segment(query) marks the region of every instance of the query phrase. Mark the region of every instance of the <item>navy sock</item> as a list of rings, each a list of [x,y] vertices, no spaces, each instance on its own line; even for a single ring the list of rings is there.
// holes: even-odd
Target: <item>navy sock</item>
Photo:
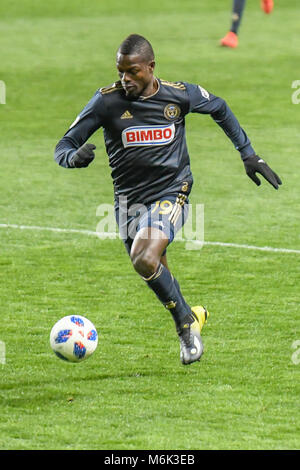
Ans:
[[[237,34],[241,21],[243,13],[245,6],[246,0],[234,0],[233,5],[232,16],[232,20],[231,31]]]
[[[173,278],[174,283],[180,296],[181,296],[182,300],[184,303],[187,309],[191,310],[190,306],[188,305],[183,296],[181,292],[179,284],[177,280],[174,276],[172,276]]]
[[[193,317],[191,315],[191,308],[186,302],[181,293],[178,282],[164,265],[160,264],[158,270],[149,278],[145,280],[150,288],[151,288],[163,305],[169,310],[173,317],[175,323],[177,327],[188,321],[193,321]]]

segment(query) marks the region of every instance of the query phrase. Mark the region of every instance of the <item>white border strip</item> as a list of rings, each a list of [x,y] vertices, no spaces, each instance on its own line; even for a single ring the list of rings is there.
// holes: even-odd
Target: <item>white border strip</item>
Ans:
[[[114,239],[118,238],[118,233],[100,233],[98,232],[80,229],[63,228],[51,227],[37,226],[33,226],[10,224],[0,224],[0,228],[9,229],[29,230],[42,231],[46,231],[62,233],[75,233],[92,236],[96,236],[100,239]],[[190,240],[180,239],[176,240],[176,237],[174,241],[188,242],[192,243],[211,246],[219,246],[224,247],[244,249],[260,251],[278,253],[287,253],[300,254],[300,250],[281,248],[277,248],[266,246],[263,247],[251,245],[247,245],[231,243],[219,242],[214,242],[206,241],[202,242],[195,240]]]

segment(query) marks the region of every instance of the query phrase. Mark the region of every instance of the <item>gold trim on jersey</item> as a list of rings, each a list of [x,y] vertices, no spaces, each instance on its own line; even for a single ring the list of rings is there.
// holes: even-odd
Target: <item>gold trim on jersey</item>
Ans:
[[[183,83],[179,82],[172,82],[164,80],[160,79],[162,85],[169,86],[177,89],[186,90],[186,87]]]
[[[176,199],[176,201],[171,212],[168,220],[174,225],[175,225],[178,219],[185,202],[187,198],[187,195],[186,195],[179,193]]]
[[[121,83],[122,82],[118,81],[109,86],[100,88],[99,90],[102,94],[106,94],[119,90],[123,88]]]

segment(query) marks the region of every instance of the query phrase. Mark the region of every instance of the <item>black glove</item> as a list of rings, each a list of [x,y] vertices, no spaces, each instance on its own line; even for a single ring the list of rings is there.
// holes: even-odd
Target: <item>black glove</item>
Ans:
[[[283,184],[278,175],[268,166],[266,162],[257,155],[251,155],[243,160],[246,172],[249,177],[255,182],[257,186],[260,186],[261,182],[257,176],[256,177],[256,172],[261,174],[277,191],[279,185]]]
[[[92,162],[95,157],[94,151],[97,147],[93,144],[86,143],[77,150],[72,156],[69,163],[70,167],[74,167],[78,168],[82,167],[86,167]]]

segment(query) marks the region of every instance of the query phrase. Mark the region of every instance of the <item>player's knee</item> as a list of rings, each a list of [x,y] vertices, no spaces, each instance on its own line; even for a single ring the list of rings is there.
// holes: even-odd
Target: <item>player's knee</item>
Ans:
[[[159,264],[159,260],[155,254],[149,249],[146,249],[138,253],[131,253],[131,260],[135,270],[143,277],[148,277],[155,273],[157,269]]]

